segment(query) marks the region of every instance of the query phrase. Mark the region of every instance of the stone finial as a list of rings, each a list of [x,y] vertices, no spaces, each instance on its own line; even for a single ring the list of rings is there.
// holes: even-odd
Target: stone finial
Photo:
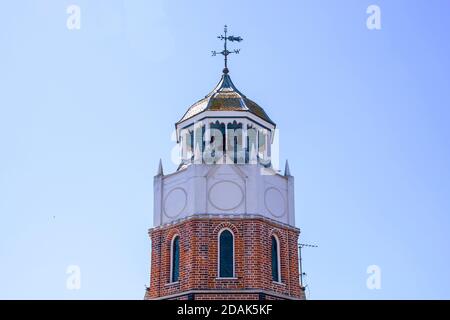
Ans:
[[[163,172],[162,160],[160,158],[159,162],[157,174],[157,176],[162,176],[164,175]]]
[[[288,160],[286,160],[285,166],[285,170],[284,175],[287,176],[291,176],[289,165]]]

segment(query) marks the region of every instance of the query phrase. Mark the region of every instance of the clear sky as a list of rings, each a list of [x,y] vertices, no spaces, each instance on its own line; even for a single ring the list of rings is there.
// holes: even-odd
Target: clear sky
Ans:
[[[288,158],[296,183],[296,218],[303,242],[318,244],[319,248],[303,250],[309,299],[385,299],[450,298],[450,169],[450,41],[449,1],[445,0],[416,1],[348,0],[255,1],[41,0],[2,1],[0,5],[0,298],[113,299],[142,299],[149,280],[150,242],[146,231],[152,224],[153,178],[160,157],[167,173],[177,168],[170,157],[174,142],[170,139],[175,123],[190,105],[209,92],[221,76],[222,58],[210,56],[210,51],[222,48],[216,37],[227,23],[231,34],[243,36],[241,55],[230,57],[230,74],[236,86],[264,108],[280,129],[281,160]],[[381,31],[366,28],[367,6],[374,4],[381,8]],[[81,8],[81,29],[68,30],[66,8],[73,3]],[[381,271],[381,290],[367,289],[367,266],[378,265]],[[80,290],[68,290],[66,270],[71,265],[79,266],[81,274]]]

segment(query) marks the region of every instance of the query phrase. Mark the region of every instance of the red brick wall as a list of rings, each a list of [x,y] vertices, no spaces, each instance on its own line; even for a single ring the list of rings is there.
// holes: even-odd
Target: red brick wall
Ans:
[[[150,231],[152,243],[152,258],[150,286],[146,294],[146,299],[156,298],[194,290],[231,290],[235,291],[245,289],[262,290],[276,294],[285,295],[295,298],[303,298],[299,283],[298,262],[298,249],[297,244],[299,233],[298,229],[280,224],[264,218],[239,218],[230,219],[208,218],[194,218],[182,222],[154,229]],[[224,228],[229,228],[234,233],[235,263],[235,274],[237,279],[218,279],[218,234]],[[179,282],[170,284],[170,247],[172,239],[175,235],[180,235],[180,263]],[[271,271],[271,237],[275,233],[280,241],[281,284],[272,282]],[[196,294],[194,299],[204,299],[208,296],[212,299],[227,299],[227,294]],[[241,293],[229,295],[234,299],[250,299],[259,298],[258,294]]]

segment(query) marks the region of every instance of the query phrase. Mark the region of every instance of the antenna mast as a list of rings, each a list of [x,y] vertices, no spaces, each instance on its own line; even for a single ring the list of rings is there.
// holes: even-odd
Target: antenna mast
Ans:
[[[319,245],[310,244],[300,243],[298,244],[299,252],[299,259],[300,277],[300,285],[302,290],[305,290],[306,287],[303,284],[303,276],[307,275],[303,272],[302,263],[302,257],[301,252],[302,248],[306,247],[317,248],[318,246]]]

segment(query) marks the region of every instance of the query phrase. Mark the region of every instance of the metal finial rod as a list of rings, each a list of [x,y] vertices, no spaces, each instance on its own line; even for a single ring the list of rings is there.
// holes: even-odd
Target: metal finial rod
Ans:
[[[239,42],[243,40],[240,36],[228,36],[227,34],[228,30],[227,29],[227,25],[225,25],[224,28],[224,33],[223,35],[219,35],[217,38],[224,41],[224,47],[223,51],[219,52],[215,51],[212,51],[212,56],[216,56],[218,54],[222,54],[224,57],[224,73],[228,73],[228,64],[227,66],[228,60],[228,55],[233,53],[238,54],[240,51],[240,49],[236,49],[230,52],[227,48],[227,41],[232,41],[232,42],[236,41]]]
[[[229,51],[227,49],[227,25],[225,25],[224,28],[224,50],[225,52]],[[224,57],[224,66],[225,64],[224,68],[227,69],[227,58],[228,54],[225,54]]]

